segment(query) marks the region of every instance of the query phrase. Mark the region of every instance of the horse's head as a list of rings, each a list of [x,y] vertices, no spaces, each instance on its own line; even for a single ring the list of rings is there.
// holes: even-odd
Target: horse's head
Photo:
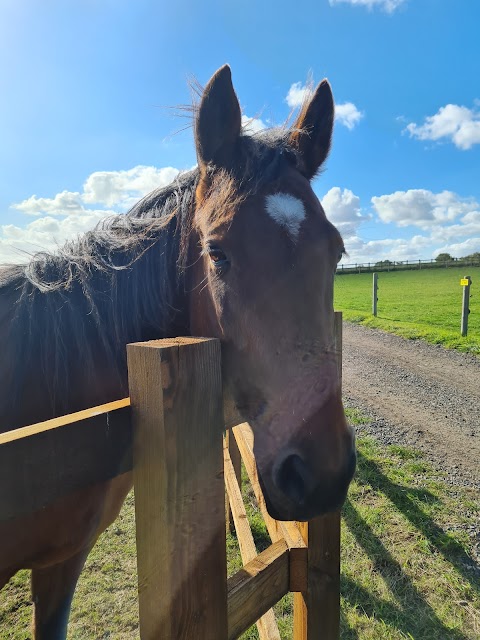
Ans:
[[[196,139],[200,176],[197,190],[190,255],[191,271],[191,329],[194,334],[219,337],[222,342],[226,401],[234,404],[238,417],[249,422],[254,432],[256,461],[269,512],[278,519],[304,520],[339,507],[343,502],[355,466],[354,435],[345,420],[340,393],[334,337],[333,282],[336,265],[344,249],[339,233],[328,220],[310,184],[329,152],[334,116],[333,98],[329,84],[324,80],[301,112],[294,126],[286,131],[268,132],[254,136],[242,135],[240,107],[231,82],[230,68],[224,67],[213,76],[203,94],[196,121]]]

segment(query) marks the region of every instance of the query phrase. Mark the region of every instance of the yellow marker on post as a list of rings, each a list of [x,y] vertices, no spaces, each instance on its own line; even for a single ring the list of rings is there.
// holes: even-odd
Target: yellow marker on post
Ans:
[[[463,286],[467,286],[471,283],[470,282],[468,278],[462,278],[460,281],[460,285]]]

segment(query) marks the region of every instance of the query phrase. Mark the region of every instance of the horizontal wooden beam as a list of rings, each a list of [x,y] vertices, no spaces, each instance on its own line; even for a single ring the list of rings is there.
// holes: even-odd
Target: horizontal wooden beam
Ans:
[[[129,398],[44,422],[0,434],[0,522],[33,512],[72,492],[117,476],[132,469],[132,436],[129,401]]]
[[[227,580],[228,600],[228,640],[234,640],[238,637],[261,617],[289,591],[289,550],[284,540],[279,540],[259,555]]]
[[[105,415],[122,408],[130,407],[130,398],[125,398],[120,400],[115,401],[51,419],[30,425],[7,431],[0,433],[0,445],[63,427],[95,417]]]

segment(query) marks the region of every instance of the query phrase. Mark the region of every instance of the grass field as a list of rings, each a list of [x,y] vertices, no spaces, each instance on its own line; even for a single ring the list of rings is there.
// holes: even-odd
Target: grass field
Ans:
[[[471,489],[448,487],[417,452],[398,446],[382,447],[369,438],[359,438],[359,468],[343,510],[341,595],[342,599],[341,640],[472,640],[480,637],[480,577],[472,568],[473,541],[468,534],[468,527],[478,516],[478,497]],[[136,593],[136,575],[133,495],[129,495],[119,518],[102,537],[89,558],[74,599],[69,635],[70,640],[133,640],[139,638]],[[31,611],[27,572],[20,572],[0,594],[0,639],[25,640],[30,637],[29,630]],[[244,494],[258,550],[269,544],[268,535],[258,512],[251,490],[245,485]],[[292,636],[292,595],[286,596],[276,608],[282,639],[289,640]],[[230,574],[240,567],[240,561],[235,536],[229,535],[227,541]],[[242,637],[251,640],[258,637],[253,628]],[[361,422],[362,417],[350,412],[351,422]]]
[[[376,318],[372,315],[372,274],[359,274],[337,275],[335,281],[335,308],[344,313],[344,319],[385,330],[412,339],[420,338],[432,343],[480,355],[480,267],[467,268],[457,268],[383,272],[379,273],[378,314]],[[470,275],[472,279],[468,336],[463,338],[460,334],[460,325],[462,302],[462,288],[459,280],[465,275]]]

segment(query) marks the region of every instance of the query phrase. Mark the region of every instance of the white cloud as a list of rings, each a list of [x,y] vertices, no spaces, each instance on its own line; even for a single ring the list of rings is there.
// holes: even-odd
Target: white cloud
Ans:
[[[178,169],[171,167],[158,168],[151,166],[136,166],[129,170],[97,172],[90,175],[85,182],[82,193],[63,191],[51,198],[33,196],[19,203],[13,204],[12,208],[24,214],[37,217],[26,225],[19,223],[0,226],[0,263],[26,261],[32,253],[41,250],[53,250],[67,240],[71,239],[93,228],[99,221],[107,216],[127,210],[142,197],[154,189],[170,184],[179,173]]]
[[[257,118],[250,117],[246,115],[242,115],[241,121],[243,130],[247,133],[251,135],[263,130],[267,128],[267,124],[264,123],[261,119]]]
[[[95,172],[88,177],[84,185],[84,192],[81,199],[86,203],[98,203],[108,206],[113,206],[124,210],[130,207],[142,196],[156,188],[162,187],[171,183],[179,173],[178,169],[171,167],[158,168],[151,166],[144,166],[140,165],[128,170]]]
[[[383,10],[388,13],[392,13],[398,8],[402,5],[406,3],[407,0],[329,0],[330,5],[333,6],[339,4],[349,4],[355,6],[359,6],[366,7],[370,10],[375,8],[379,8]]]
[[[343,236],[344,240],[355,236],[359,226],[364,219],[361,214],[359,197],[354,194],[351,190],[347,189],[342,190],[338,187],[332,187],[322,199],[321,203],[329,219],[338,229]]]
[[[425,236],[415,236],[409,239],[397,238],[390,238],[375,240],[365,240],[358,236],[346,240],[345,244],[348,255],[345,256],[341,264],[347,265],[348,264],[374,263],[383,260],[388,259],[392,261],[399,261],[424,259],[426,255],[431,255],[432,245],[431,239]]]
[[[38,198],[34,195],[18,204],[13,205],[14,208],[28,215],[38,216],[42,214],[55,215],[76,215],[86,211],[82,205],[80,193],[76,192],[63,191],[52,198]]]
[[[68,215],[63,218],[47,216],[37,218],[24,227],[11,224],[0,226],[0,264],[12,262],[17,263],[27,261],[32,254],[41,250],[51,251],[59,246],[85,232],[94,228],[100,220],[113,213],[112,211],[100,210],[92,210],[76,215]]]
[[[471,211],[464,216],[461,220],[461,222],[465,225],[469,224],[474,225],[477,227],[479,232],[480,232],[480,206],[478,210]]]
[[[480,237],[480,217],[468,219],[468,216],[466,216],[460,220],[458,224],[448,225],[443,225],[431,231],[431,237],[435,244],[454,243],[463,242],[463,238],[471,238]]]
[[[436,114],[426,117],[425,121],[421,126],[414,123],[408,124],[404,131],[408,131],[410,136],[422,140],[427,140],[438,141],[444,139],[449,140],[454,143],[457,148],[464,150],[470,149],[474,144],[480,144],[480,111],[453,104],[449,104],[440,108]]]
[[[42,214],[60,216],[81,214],[90,211],[83,205],[96,204],[111,207],[115,207],[117,211],[123,211],[129,208],[143,196],[156,188],[160,188],[171,183],[179,173],[178,169],[171,167],[158,168],[151,166],[143,166],[139,165],[129,170],[96,172],[91,174],[84,183],[83,193],[64,191],[51,198],[38,197],[34,195],[19,203],[11,205],[12,207],[26,214],[38,216]]]
[[[300,81],[292,84],[289,90],[285,99],[289,107],[293,109],[301,106],[305,100],[307,95],[311,93],[311,89],[307,86],[302,85]]]
[[[335,119],[341,124],[345,126],[350,130],[354,128],[365,115],[351,102],[340,103],[335,105]],[[311,88],[307,85],[302,85],[301,82],[297,82],[292,84],[285,99],[289,107],[293,109],[301,106],[304,102],[308,95],[311,95]]]
[[[392,224],[399,228],[410,226],[418,226],[424,233],[404,238],[405,231],[401,233],[402,237],[395,237],[395,231],[390,228],[389,237],[370,239],[364,237],[372,233],[372,224],[361,229],[361,222],[372,220],[361,212],[359,199],[346,189],[342,192],[338,187],[329,191],[322,202],[326,210],[334,212],[332,219],[342,232],[342,224],[347,226],[349,233],[343,232],[348,254],[340,264],[371,263],[387,259],[395,261],[430,259],[444,251],[455,257],[462,257],[480,250],[480,205],[472,198],[463,198],[453,192],[445,191],[438,193],[420,189],[394,193],[372,198],[373,208],[381,221]],[[378,226],[374,233],[377,238],[379,231]],[[349,219],[352,226],[347,225]]]
[[[474,253],[480,252],[480,234],[479,236],[467,239],[461,242],[447,244],[438,248],[434,252],[434,257],[440,253],[449,253],[452,257],[458,258],[473,254]]]
[[[453,192],[445,191],[436,194],[430,191],[422,189],[414,189],[406,191],[398,191],[391,194],[373,197],[371,201],[381,220],[387,223],[394,223],[400,227],[413,225],[425,230],[434,228],[440,225],[445,225],[452,222],[462,215],[466,215],[477,210],[479,206],[475,200],[460,197]]]
[[[335,117],[337,121],[341,124],[345,126],[350,130],[354,128],[364,116],[364,113],[357,109],[357,108],[354,104],[350,102],[345,102],[347,103],[337,104],[335,108]]]

